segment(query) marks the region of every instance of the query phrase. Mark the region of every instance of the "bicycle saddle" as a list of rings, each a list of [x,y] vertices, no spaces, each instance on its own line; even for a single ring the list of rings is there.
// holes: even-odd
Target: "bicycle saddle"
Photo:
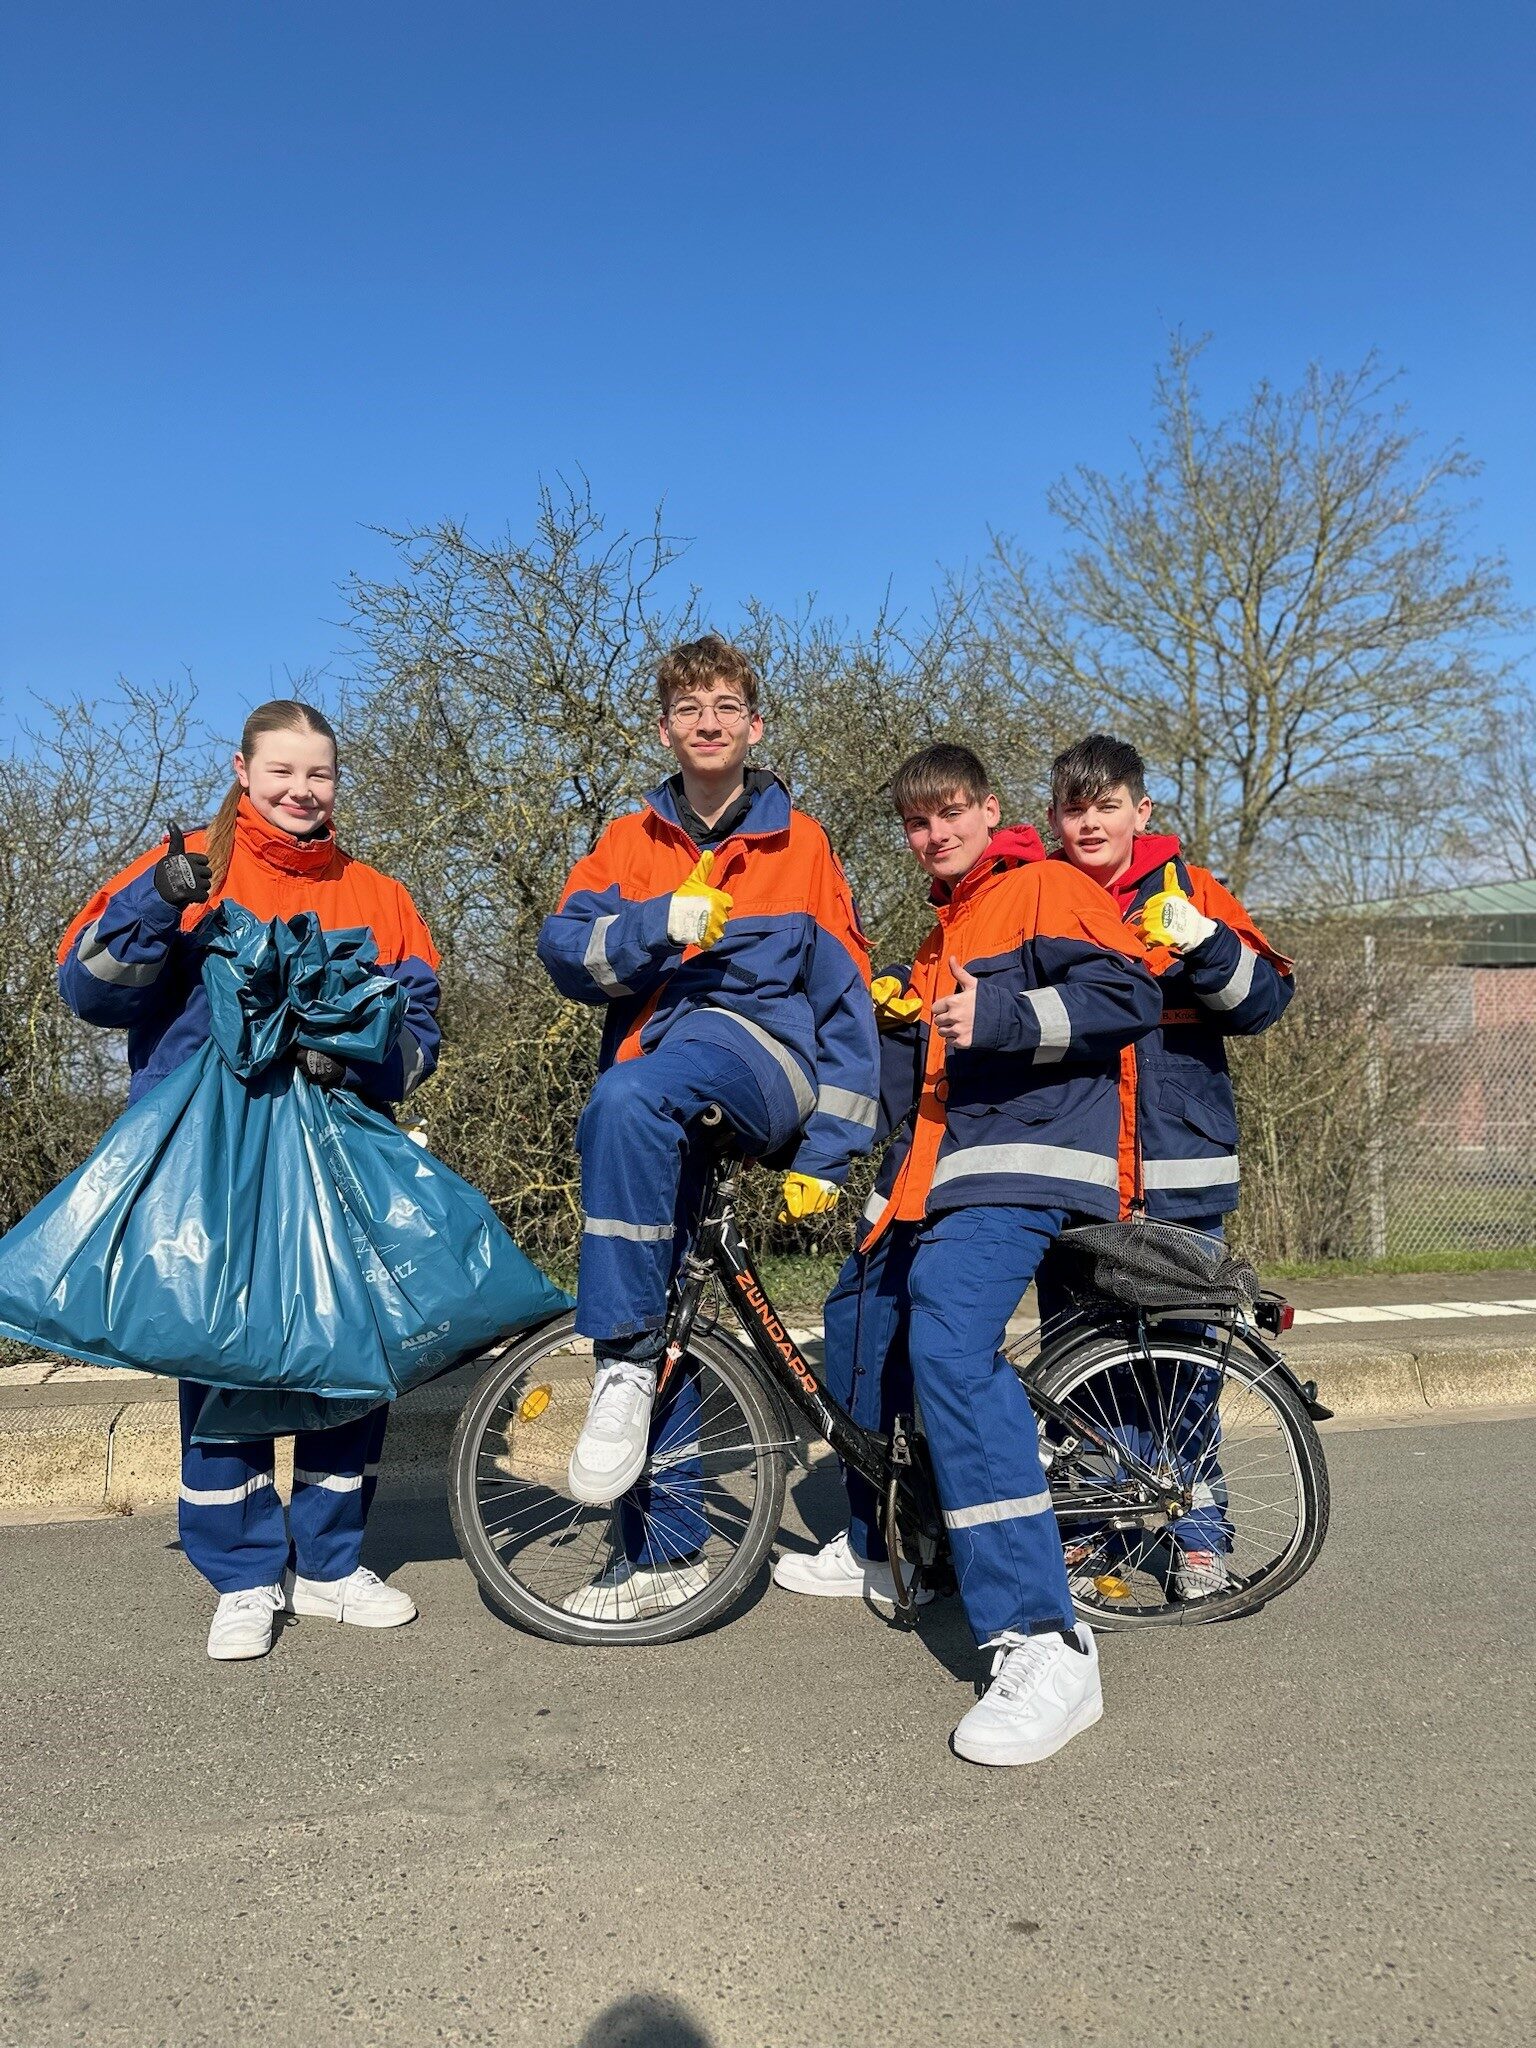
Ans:
[[[772,1171],[787,1170],[792,1164],[800,1143],[799,1132],[784,1145],[768,1153],[746,1154],[744,1137],[720,1105],[711,1103],[695,1120],[691,1128],[698,1142],[709,1149],[718,1161],[734,1156]]]

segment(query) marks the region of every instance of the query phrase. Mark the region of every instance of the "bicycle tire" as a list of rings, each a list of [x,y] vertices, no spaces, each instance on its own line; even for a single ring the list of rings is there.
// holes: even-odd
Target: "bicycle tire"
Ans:
[[[764,1564],[781,1519],[786,1473],[783,1423],[749,1350],[718,1329],[693,1335],[686,1356],[714,1374],[740,1409],[748,1427],[757,1482],[750,1513],[734,1553],[701,1591],[663,1612],[629,1621],[578,1616],[539,1597],[508,1568],[484,1523],[480,1510],[481,1468],[489,1426],[519,1381],[533,1383],[538,1362],[573,1347],[575,1318],[569,1312],[514,1342],[476,1383],[460,1415],[450,1454],[448,1504],[458,1546],[487,1599],[498,1611],[533,1634],[571,1645],[650,1646],[683,1639],[704,1630],[736,1604]]]
[[[1229,1348],[1226,1337],[1187,1332],[1160,1334],[1154,1325],[1151,1341],[1159,1357],[1198,1359],[1209,1369],[1221,1361],[1226,1379],[1247,1389],[1270,1406],[1291,1458],[1298,1505],[1296,1534],[1280,1557],[1249,1580],[1198,1600],[1168,1601],[1161,1609],[1126,1613],[1108,1599],[1075,1599],[1080,1618],[1099,1631],[1173,1625],[1210,1625],[1252,1614],[1296,1584],[1314,1564],[1327,1534],[1332,1494],[1322,1443],[1302,1399],[1288,1377],[1235,1339]],[[1037,1385],[1042,1395],[1067,1405],[1088,1379],[1116,1365],[1131,1366],[1143,1357],[1140,1339],[1125,1333],[1105,1332],[1096,1337],[1076,1337],[1057,1360],[1048,1353],[1021,1370],[1026,1386]]]

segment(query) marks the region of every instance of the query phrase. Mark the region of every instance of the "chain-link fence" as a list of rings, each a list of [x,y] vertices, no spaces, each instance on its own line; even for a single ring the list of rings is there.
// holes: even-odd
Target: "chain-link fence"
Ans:
[[[1283,1024],[1260,1040],[1233,1045],[1245,1161],[1242,1241],[1263,1258],[1379,1258],[1536,1246],[1536,949],[1524,935],[1500,937],[1496,927],[1398,917],[1365,923],[1357,917],[1310,925],[1286,935],[1298,957],[1298,998]]]

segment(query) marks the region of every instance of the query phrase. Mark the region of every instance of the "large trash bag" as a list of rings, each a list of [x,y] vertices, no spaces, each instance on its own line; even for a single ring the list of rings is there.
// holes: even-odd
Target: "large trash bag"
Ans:
[[[310,1415],[309,1428],[345,1419],[431,1378],[471,1353],[566,1308],[570,1301],[517,1249],[481,1194],[349,1090],[316,1087],[292,1064],[295,1047],[316,1047],[346,1061],[380,1062],[397,1038],[405,995],[378,969],[372,936],[360,931],[326,935],[311,912],[264,924],[236,903],[221,903],[199,925],[212,1038],[116,1122],[89,1159],[0,1242],[0,1334],[90,1362],[147,1369],[229,1390],[259,1390],[261,1404],[235,1398],[211,1415],[205,1434],[264,1434],[252,1418]]]

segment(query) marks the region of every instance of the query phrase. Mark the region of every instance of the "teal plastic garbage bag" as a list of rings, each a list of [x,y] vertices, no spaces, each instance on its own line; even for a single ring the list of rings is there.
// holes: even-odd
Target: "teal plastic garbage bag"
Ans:
[[[471,1353],[566,1308],[570,1301],[517,1249],[481,1194],[348,1089],[322,1090],[293,1066],[295,1047],[316,1047],[344,1060],[380,1062],[397,1038],[405,997],[395,981],[377,971],[372,937],[362,931],[327,935],[311,912],[267,923],[226,902],[200,925],[212,1038],[116,1122],[86,1162],[0,1242],[0,1334],[89,1362],[151,1370],[224,1388],[375,1405],[429,1379]],[[242,1402],[233,1407],[249,1434],[256,1409]]]

